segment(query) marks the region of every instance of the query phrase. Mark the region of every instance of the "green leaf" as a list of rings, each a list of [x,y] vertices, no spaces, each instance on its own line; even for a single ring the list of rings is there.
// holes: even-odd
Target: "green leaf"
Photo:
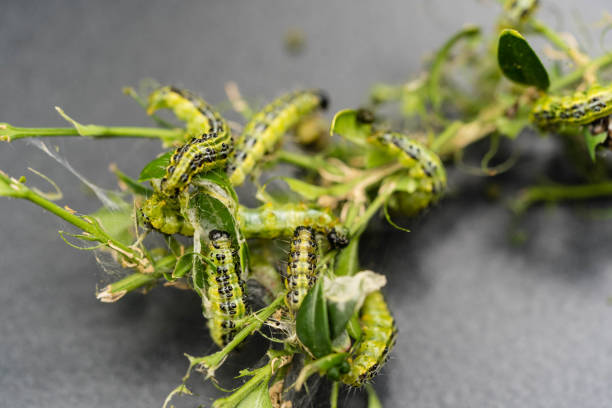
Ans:
[[[165,153],[148,163],[142,170],[139,177],[138,181],[141,182],[149,180],[154,179],[162,178],[166,173],[166,169],[170,163],[173,152],[170,151]]]
[[[281,177],[282,180],[286,182],[291,190],[300,195],[304,198],[308,200],[313,201],[317,200],[321,196],[327,193],[327,189],[316,185],[310,184],[300,180],[294,178],[288,177]]]
[[[295,383],[295,389],[300,390],[302,386],[310,376],[318,372],[323,374],[333,368],[340,366],[346,360],[348,355],[345,353],[336,353],[327,355],[304,366],[300,372]]]
[[[192,265],[192,281],[195,291],[201,296],[206,293],[205,281],[206,279],[206,264],[198,261],[194,261]],[[198,258],[193,258],[191,259],[195,260]]]
[[[363,146],[366,142],[366,138],[372,133],[372,127],[371,123],[364,123],[360,118],[361,116],[358,110],[352,110],[348,109],[340,111],[334,116],[330,129],[330,134],[332,135],[337,134],[346,139],[358,145]]]
[[[267,381],[262,381],[259,385],[242,400],[238,404],[235,408],[251,408],[255,407],[260,408],[272,408],[272,403],[269,394]]]
[[[100,224],[107,234],[116,240],[124,244],[128,245],[132,243],[134,238],[130,232],[133,225],[132,212],[131,208],[124,207],[117,210],[110,210],[104,207],[89,215],[99,221]]]
[[[191,197],[188,204],[188,211],[194,210],[196,213],[196,218],[205,231],[216,229],[228,232],[236,240],[236,231],[235,227],[236,223],[232,213],[224,203],[204,192],[200,192]],[[191,219],[189,216],[185,218]]]
[[[607,130],[601,133],[596,135],[591,134],[587,127],[585,127],[584,134],[586,146],[588,151],[589,155],[593,162],[595,162],[595,154],[597,146],[604,143],[607,140],[608,136]]]
[[[150,189],[143,186],[136,181],[121,171],[113,164],[111,166],[111,170],[121,182],[125,183],[125,184],[130,191],[135,194],[140,195],[147,197],[151,196],[153,194],[153,190]]]
[[[229,179],[229,178],[224,170],[217,169],[209,172],[201,173],[195,176],[193,182],[200,183],[204,183],[205,186],[213,184],[217,186],[222,188],[232,200],[236,203],[238,202],[238,197]]]
[[[536,54],[522,35],[518,31],[510,29],[505,29],[501,34],[499,38],[498,49],[498,64],[503,74],[511,81],[530,86],[535,86],[541,90],[545,90],[549,87],[550,83],[547,71]]]
[[[361,339],[362,333],[361,325],[360,324],[359,313],[355,313],[351,318],[347,324],[346,329],[347,327],[347,332],[351,338],[352,338],[356,341],[359,341]]]
[[[180,257],[176,262],[174,270],[172,274],[172,278],[176,279],[184,276],[192,269],[194,261],[197,257],[194,253],[190,252]]]
[[[376,393],[372,385],[370,384],[366,384],[366,388],[368,395],[368,403],[367,408],[383,408],[382,404],[378,398]]]
[[[297,314],[296,325],[297,336],[304,346],[316,357],[322,357],[332,353],[332,345],[328,318],[327,303],[323,291],[323,280],[319,279],[315,285],[309,292],[303,301],[301,306]]]
[[[77,131],[79,135],[84,136],[92,136],[99,135],[104,129],[104,127],[96,125],[83,125],[67,115],[60,107],[56,106],[55,107],[56,110],[60,115],[64,119],[73,125]]]
[[[386,283],[386,278],[382,275],[369,271],[363,271],[351,276],[342,276],[331,279],[325,278],[324,293],[327,300],[327,306],[331,331],[330,333],[331,339],[334,339],[344,331],[348,322],[352,317],[361,307],[367,295],[383,287]]]

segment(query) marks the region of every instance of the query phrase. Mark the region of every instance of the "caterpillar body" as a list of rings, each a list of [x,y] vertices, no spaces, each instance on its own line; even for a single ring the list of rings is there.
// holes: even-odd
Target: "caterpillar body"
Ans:
[[[214,133],[206,133],[198,137],[193,138],[175,150],[174,154],[172,155],[170,164],[166,169],[166,173],[160,183],[160,192],[168,196],[175,196],[190,183],[192,178],[196,175],[202,172],[207,172],[219,168],[225,168],[230,157],[233,151],[233,145],[231,137],[221,135]]]
[[[284,236],[289,238],[297,227],[301,226],[310,227],[316,232],[325,234],[332,247],[341,248],[348,245],[348,235],[345,229],[339,225],[339,220],[329,212],[312,207],[305,204],[286,204],[280,205],[266,204],[257,208],[251,209],[243,206],[239,207],[238,216],[241,230],[246,238],[264,238],[271,239]]]
[[[215,267],[209,265],[207,269],[207,295],[210,305],[208,325],[212,338],[216,344],[222,347],[232,340],[239,329],[240,321],[245,318],[248,312],[247,301],[244,282],[238,272],[240,263],[237,257],[237,251],[233,248],[231,236],[225,231],[214,230],[209,233],[209,257]]]
[[[155,193],[148,198],[143,204],[140,210],[145,224],[165,234],[171,235],[174,234],[181,234],[187,236],[193,236],[194,232],[193,226],[185,219],[180,215],[180,206],[177,199],[168,197]]]
[[[388,355],[395,343],[397,332],[394,320],[390,313],[383,296],[379,290],[368,295],[365,300],[361,310],[361,314],[362,338],[355,353],[349,361],[350,365],[350,371],[341,376],[341,380],[346,384],[356,387],[360,387],[373,378],[388,359]]]
[[[185,122],[188,134],[192,137],[199,136],[204,133],[215,133],[221,135],[229,135],[229,129],[224,119],[207,103],[201,98],[189,91],[169,86],[164,86],[152,92],[149,96],[147,112],[150,115],[161,109],[171,109],[178,119]]]
[[[594,86],[583,92],[577,92],[569,96],[544,96],[536,101],[531,111],[530,116],[531,121],[539,127],[545,129],[557,124],[578,125],[585,125],[612,114],[612,84],[606,87],[598,86]]]
[[[224,118],[207,103],[190,91],[167,86],[154,90],[149,96],[147,113],[151,114],[160,109],[171,109],[178,118],[186,123],[186,128],[190,139],[176,149],[172,156],[171,161],[159,186],[160,193],[169,196],[175,196],[182,189],[189,184],[193,176],[199,173],[219,168],[225,168],[229,159],[233,152],[233,143],[230,130]]]
[[[314,90],[298,91],[283,96],[268,105],[248,122],[236,144],[236,153],[234,161],[229,168],[231,184],[238,186],[242,184],[247,176],[266,153],[270,152],[279,142],[284,134],[306,116],[319,108],[325,109],[328,103],[327,98],[321,91]]]
[[[446,188],[447,181],[445,169],[439,157],[424,145],[416,141],[409,139],[406,135],[396,132],[380,131],[371,136],[369,141],[385,150],[398,159],[399,163],[406,167],[409,175],[416,183],[415,191],[411,193],[394,193],[392,204],[400,209],[407,215],[414,214],[434,203],[442,196]]]
[[[285,286],[288,291],[285,300],[287,306],[292,313],[296,313],[309,290],[316,283],[317,277],[317,253],[318,247],[314,230],[310,227],[302,226],[298,226],[295,230],[291,242],[288,262],[285,279]]]

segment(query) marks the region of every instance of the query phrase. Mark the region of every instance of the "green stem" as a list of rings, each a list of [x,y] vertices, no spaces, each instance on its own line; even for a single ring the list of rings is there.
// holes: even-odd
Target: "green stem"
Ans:
[[[383,194],[379,193],[375,199],[370,204],[364,213],[359,219],[359,220],[350,227],[350,236],[353,237],[359,236],[365,229],[370,220],[384,204],[387,200],[390,197],[391,193],[387,193]]]
[[[234,393],[227,397],[216,400],[211,407],[215,408],[234,408],[259,386],[263,382],[268,382],[273,374],[273,369],[274,361],[270,361],[266,366],[256,370],[258,372]]]
[[[319,156],[310,156],[298,153],[291,152],[284,150],[279,150],[276,154],[276,158],[277,160],[310,170],[317,171],[323,169],[333,174],[343,174],[336,167],[330,164]]]
[[[149,274],[139,273],[134,273],[120,280],[106,286],[100,292],[96,294],[96,298],[102,302],[107,303],[111,303],[117,301],[129,292],[133,291],[142,287],[152,285],[161,277],[162,273],[153,273]]]
[[[368,394],[368,408],[383,408],[382,404],[378,398],[376,393],[372,385],[370,384],[366,384],[366,390]]]
[[[144,267],[148,262],[137,251],[110,237],[94,219],[84,216],[78,216],[47,199],[30,189],[21,182],[10,178],[5,174],[0,171],[0,196],[4,195],[27,200],[43,208],[70,223],[90,235],[86,239],[99,242],[118,252],[121,256],[129,262],[138,264]]]
[[[285,297],[285,292],[276,298],[273,302],[258,312],[250,318],[251,321],[221,350],[208,356],[200,357],[187,356],[190,362],[190,365],[186,374],[183,379],[183,383],[188,379],[191,371],[195,366],[200,365],[204,366],[208,371],[210,375],[214,374],[214,370],[218,367],[227,355],[234,349],[247,337],[262,326],[265,321],[280,307]]]
[[[336,381],[332,383],[332,386],[330,398],[330,408],[337,408],[339,392],[339,383],[340,382]]]
[[[549,88],[549,92],[553,93],[581,80],[587,70],[597,71],[606,67],[612,64],[612,51],[597,58],[569,73],[553,82]]]
[[[543,201],[552,202],[564,200],[581,200],[607,196],[612,196],[612,182],[603,182],[594,184],[570,186],[537,186],[531,187],[523,191],[518,199],[511,204],[513,211],[518,214],[522,213],[535,203]]]
[[[143,127],[112,127],[93,125],[86,125],[79,129],[75,128],[27,128],[15,127],[6,123],[0,123],[0,141],[6,141],[8,142],[24,138],[37,137],[78,136],[97,138],[111,138],[115,137],[130,138],[149,138],[160,139],[165,142],[181,141],[184,137],[185,131],[179,128],[170,129]]]
[[[437,153],[440,149],[443,146],[451,139],[454,137],[457,132],[464,124],[463,122],[459,121],[454,121],[448,125],[445,130],[436,137],[431,144],[430,147],[431,150]]]

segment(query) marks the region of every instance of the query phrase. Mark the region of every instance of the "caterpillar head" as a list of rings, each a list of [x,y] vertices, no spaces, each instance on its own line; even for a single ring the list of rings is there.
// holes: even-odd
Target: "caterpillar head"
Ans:
[[[327,238],[332,248],[343,248],[347,246],[350,241],[348,235],[348,231],[343,227],[339,227],[337,228],[333,228],[327,233]]]
[[[319,105],[322,110],[326,110],[328,108],[329,104],[329,97],[327,93],[325,91],[321,90],[317,90],[316,93],[319,97],[320,101]]]
[[[228,232],[219,230],[211,230],[209,234],[209,239],[212,241],[217,241],[221,239],[230,239],[230,236]]]

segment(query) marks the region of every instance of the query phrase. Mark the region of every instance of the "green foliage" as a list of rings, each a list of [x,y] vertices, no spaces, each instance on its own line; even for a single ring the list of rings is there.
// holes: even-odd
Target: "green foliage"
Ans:
[[[608,87],[595,85],[601,70],[612,64],[612,54],[591,60],[534,17],[536,1],[508,3],[495,35],[484,48],[479,27],[467,26],[445,41],[419,76],[399,85],[376,84],[363,108],[337,111],[330,125],[331,142],[327,137],[317,140],[317,153],[296,146],[280,149],[284,134],[310,121],[321,123],[325,120],[313,113],[327,103],[321,91],[311,90],[285,95],[257,113],[235,91],[231,99],[234,108],[252,119],[245,127],[235,152],[220,159],[225,161],[216,168],[202,164],[203,157],[210,162],[214,155],[203,145],[193,146],[181,170],[191,178],[177,182],[180,188],[163,190],[161,179],[166,178],[174,151],[166,152],[144,166],[137,181],[111,166],[121,188],[131,193],[109,193],[119,210],[103,208],[87,216],[54,203],[62,192],[44,193],[0,172],[0,196],[26,199],[76,226],[77,231],[59,232],[68,244],[79,249],[108,251],[132,273],[100,290],[96,295],[103,302],[115,302],[128,293],[163,283],[193,290],[201,297],[205,317],[216,307],[215,324],[231,337],[218,342],[222,349],[204,357],[187,356],[190,365],[182,383],[169,394],[165,406],[175,397],[192,395],[185,383],[194,369],[211,379],[230,353],[266,324],[276,329],[270,332],[275,345],[268,350],[268,364],[254,370],[242,369],[241,376],[251,378],[227,396],[214,401],[213,407],[272,407],[280,404],[270,399],[270,384],[282,385],[288,378],[289,366],[303,363],[295,383],[283,385],[299,390],[311,376],[318,375],[334,381],[331,403],[336,408],[339,383],[360,386],[375,374],[395,341],[395,323],[379,289],[387,282],[383,275],[359,269],[359,250],[369,244],[360,239],[371,220],[382,212],[390,224],[406,232],[392,220],[398,215],[411,217],[439,202],[447,187],[445,164],[453,157],[461,161],[465,148],[488,137],[491,147],[476,166],[463,162],[460,169],[490,177],[508,169],[515,160],[492,167],[503,135],[509,145],[531,121],[543,132],[562,131],[568,140],[586,143],[579,146],[594,162],[596,149],[610,146],[607,111],[596,107],[593,97],[608,98]],[[7,142],[28,137],[56,136],[156,138],[165,146],[179,146],[187,135],[199,135],[217,127],[228,134],[220,143],[229,143],[229,126],[217,111],[193,94],[155,85],[154,89],[167,91],[161,104],[154,104],[151,97],[130,88],[125,91],[151,113],[158,108],[171,108],[186,128],[177,128],[152,114],[152,119],[163,128],[115,127],[81,124],[56,108],[71,128],[21,128],[0,122],[0,139]],[[317,251],[297,250],[292,246],[289,262],[301,262],[311,269],[300,276],[303,301],[296,313],[283,303],[292,287],[285,287],[276,266],[289,237],[298,225],[316,226]],[[598,182],[569,186],[557,185],[528,187],[512,203],[512,209],[520,214],[536,203],[584,199],[612,195],[612,184],[604,172]],[[565,75],[557,66],[550,78],[542,63],[523,36],[507,26],[520,27],[527,34],[540,34],[578,67]],[[284,162],[305,171],[276,177],[285,183],[283,192],[269,191],[259,181],[259,174]],[[233,187],[252,177],[258,189],[254,198],[264,202],[258,209],[247,209]],[[233,242],[218,253],[209,243],[209,232],[214,229],[229,232]],[[256,312],[242,308],[239,317],[226,312],[239,303],[244,306],[252,295],[266,305]],[[247,278],[258,282],[266,293],[244,296],[236,290]],[[574,114],[573,126],[556,127],[564,98],[571,100],[563,112]],[[347,230],[350,241],[345,248],[334,247],[334,235]],[[224,270],[224,258],[239,263],[240,279]],[[367,383],[368,407],[379,408],[382,403]],[[561,91],[580,82],[580,91],[567,98]],[[252,135],[258,135],[256,154],[248,156]],[[511,86],[500,76],[500,71],[511,81],[534,88]],[[295,95],[308,95],[308,103],[294,103]],[[582,172],[595,179],[594,170],[587,168]],[[163,232],[164,240],[148,236]],[[377,341],[382,334],[388,338],[385,344]],[[154,190],[139,183],[150,181]],[[237,174],[231,166],[243,166]],[[74,238],[87,243],[77,246]],[[133,205],[122,200],[133,197]]]
[[[169,151],[161,155],[147,164],[142,170],[138,179],[139,182],[147,181],[153,179],[157,179],[161,178],[165,175],[167,166],[169,165],[171,157],[173,152]]]
[[[538,57],[529,44],[521,34],[515,30],[510,29],[506,29],[499,35],[498,54],[498,64],[503,74],[509,79],[520,84],[537,87],[542,90],[546,90],[550,84],[547,71]]]
[[[363,121],[364,111],[347,109],[338,112],[333,118],[330,129],[330,133],[332,136],[336,134],[353,143],[362,146],[366,144],[366,139],[372,132],[372,123],[368,120]]]
[[[304,299],[297,315],[296,322],[296,329],[297,335],[302,344],[308,349],[313,356],[318,357],[322,357],[331,353],[332,349],[332,345],[327,305],[323,290],[323,284],[320,278]]]

